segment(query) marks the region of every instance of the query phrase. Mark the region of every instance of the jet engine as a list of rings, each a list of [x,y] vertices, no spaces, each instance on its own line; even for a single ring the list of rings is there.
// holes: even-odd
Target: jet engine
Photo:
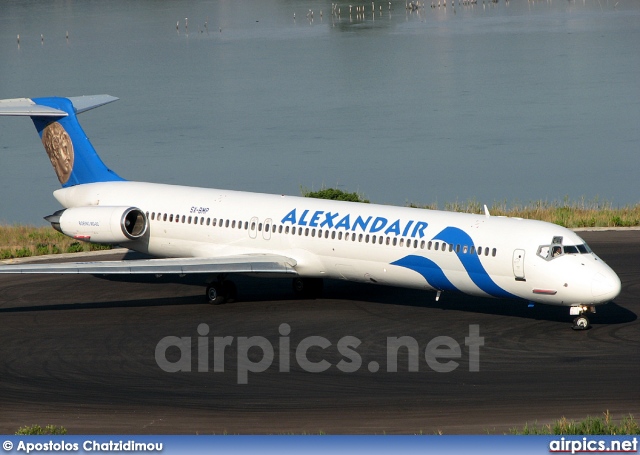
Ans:
[[[44,218],[57,230],[66,235],[79,240],[101,243],[115,244],[137,240],[143,237],[148,229],[148,220],[144,212],[137,208],[133,207],[103,206],[87,206],[60,210]]]

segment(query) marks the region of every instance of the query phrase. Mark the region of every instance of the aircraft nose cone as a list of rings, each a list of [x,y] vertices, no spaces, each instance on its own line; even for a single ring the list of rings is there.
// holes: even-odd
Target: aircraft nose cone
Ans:
[[[592,296],[602,299],[602,301],[607,301],[612,300],[619,295],[621,288],[621,283],[619,277],[613,272],[606,276],[600,273],[596,273],[593,277],[591,283]]]

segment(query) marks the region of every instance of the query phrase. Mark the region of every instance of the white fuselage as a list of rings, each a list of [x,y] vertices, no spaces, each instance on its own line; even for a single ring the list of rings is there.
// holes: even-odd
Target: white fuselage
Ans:
[[[588,249],[580,237],[568,229],[549,223],[521,219],[285,196],[138,182],[106,182],[79,185],[54,191],[55,198],[66,208],[93,206],[134,206],[146,212],[149,222],[148,234],[143,241],[124,243],[127,247],[159,257],[216,257],[258,253],[277,254],[295,259],[295,270],[300,276],[332,278],[430,290],[457,290],[471,295],[514,298],[556,305],[599,304],[613,299],[620,292],[620,279],[607,265]],[[560,238],[568,253],[553,258],[549,250]],[[581,252],[575,252],[579,244]]]

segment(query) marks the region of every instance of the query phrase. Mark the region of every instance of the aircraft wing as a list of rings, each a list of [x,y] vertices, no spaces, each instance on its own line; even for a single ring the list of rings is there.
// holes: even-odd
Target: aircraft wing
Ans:
[[[268,273],[298,275],[294,268],[297,263],[294,259],[283,256],[262,254],[246,254],[233,256],[205,258],[172,258],[107,261],[34,264],[0,265],[0,274],[14,273],[19,274],[42,274],[46,273],[53,274],[165,274],[224,273]]]

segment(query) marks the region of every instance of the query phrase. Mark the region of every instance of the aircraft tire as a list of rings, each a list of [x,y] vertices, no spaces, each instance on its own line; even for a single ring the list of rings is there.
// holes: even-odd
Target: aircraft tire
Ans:
[[[213,283],[207,286],[206,295],[208,302],[212,305],[218,305],[222,304],[226,301],[225,294],[222,290],[222,286],[218,283]]]
[[[575,330],[586,330],[590,328],[590,324],[589,320],[586,316],[582,315],[579,315],[574,319],[572,328]]]
[[[222,289],[223,293],[226,303],[234,303],[237,299],[237,290],[236,286],[233,281],[228,280],[224,280],[222,284]]]

